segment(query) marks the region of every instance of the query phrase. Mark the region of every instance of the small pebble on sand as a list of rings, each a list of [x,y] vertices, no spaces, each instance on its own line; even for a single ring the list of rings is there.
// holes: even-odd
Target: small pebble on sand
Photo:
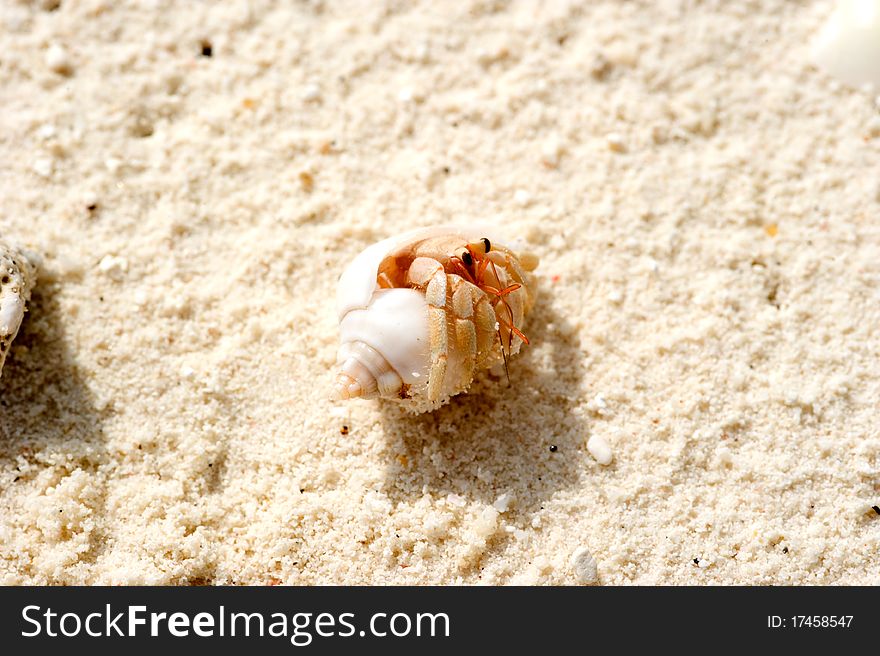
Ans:
[[[651,127],[650,132],[651,137],[652,141],[656,144],[661,144],[665,143],[668,139],[668,133],[667,129],[663,126],[658,124]]]
[[[626,152],[626,147],[622,134],[615,132],[613,132],[606,135],[606,142],[610,150],[617,153],[621,153]]]
[[[119,172],[119,171],[122,166],[122,161],[119,159],[114,157],[110,157],[106,159],[104,163],[107,170],[111,175],[114,175]]]
[[[98,267],[101,272],[113,279],[120,279],[128,268],[128,263],[125,258],[112,255],[106,255],[100,260]]]
[[[305,102],[313,102],[318,101],[321,97],[321,90],[319,86],[315,84],[309,84],[304,88],[303,92],[302,97]]]
[[[529,192],[523,189],[518,189],[514,194],[514,202],[521,207],[526,207],[531,201],[531,196]]]
[[[512,499],[512,495],[509,493],[504,493],[496,499],[493,505],[496,510],[500,513],[504,513],[509,509]]]
[[[498,529],[498,511],[493,507],[485,507],[477,516],[472,525],[475,534],[481,539],[487,539],[493,535]]]
[[[456,507],[463,507],[467,504],[466,499],[454,493],[449,493],[446,498],[449,505]]]
[[[542,161],[544,165],[550,168],[554,168],[558,166],[560,159],[562,149],[559,140],[554,137],[542,145]]]
[[[54,165],[52,160],[48,158],[41,158],[34,161],[33,168],[34,172],[40,176],[46,178],[50,177],[54,171]]]
[[[37,131],[37,136],[42,140],[48,140],[53,138],[57,135],[57,130],[54,125],[48,123],[42,125]]]
[[[601,53],[596,53],[590,64],[590,73],[593,78],[600,81],[605,79],[612,68],[611,62]]]
[[[578,583],[585,585],[590,585],[598,582],[598,573],[597,564],[591,553],[587,547],[580,547],[573,552],[570,563]]]
[[[55,73],[62,75],[69,75],[72,71],[72,65],[67,51],[59,45],[54,44],[48,48],[45,57],[45,62],[47,67]]]
[[[92,191],[85,191],[82,196],[82,201],[85,207],[90,211],[97,209],[98,201],[98,197],[96,193]]]
[[[314,187],[314,178],[312,174],[307,171],[303,171],[299,173],[299,180],[302,188],[306,193],[313,191]]]
[[[587,446],[589,452],[600,465],[607,466],[612,462],[613,457],[610,445],[603,437],[594,434],[590,436]]]

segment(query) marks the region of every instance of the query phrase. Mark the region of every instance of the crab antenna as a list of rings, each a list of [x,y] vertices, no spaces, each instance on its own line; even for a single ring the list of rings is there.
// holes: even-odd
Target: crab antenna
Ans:
[[[501,345],[501,349],[506,377],[508,386],[511,386],[510,375],[509,377],[508,360],[507,355],[504,348],[503,338],[499,327],[497,332],[498,332],[499,341]]]
[[[510,327],[511,331],[516,330],[515,328],[514,315],[512,309],[505,299],[506,294],[510,291],[515,291],[521,287],[521,285],[517,284],[508,287],[500,291],[496,291],[496,295],[503,304],[510,318]],[[501,281],[496,268],[494,262],[490,262],[496,279],[500,285]],[[509,353],[512,346],[512,335],[509,333],[508,346],[508,351]]]
[[[512,331],[508,329],[508,338],[507,351],[505,352],[504,340],[499,325],[498,334],[504,363],[508,386],[511,386],[508,364],[508,357],[512,348]],[[510,320],[511,328],[514,324],[514,318],[512,310],[503,295],[499,293],[498,297],[507,310]],[[489,260],[494,275],[500,287],[502,281],[498,275],[495,263]]]

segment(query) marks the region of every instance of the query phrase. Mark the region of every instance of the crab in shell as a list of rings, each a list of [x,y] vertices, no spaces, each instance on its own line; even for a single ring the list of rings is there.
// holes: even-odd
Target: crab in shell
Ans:
[[[379,242],[362,251],[340,276],[337,298],[340,338],[334,392],[335,399],[376,398],[396,399],[415,412],[433,409],[469,388],[477,371],[503,363],[506,371],[509,358],[529,341],[520,328],[535,299],[534,271],[539,259],[530,252],[516,252],[495,238],[492,230],[447,226],[417,229]]]

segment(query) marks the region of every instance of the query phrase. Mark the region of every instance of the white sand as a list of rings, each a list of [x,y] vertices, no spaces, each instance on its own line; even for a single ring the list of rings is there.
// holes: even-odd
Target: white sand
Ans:
[[[577,583],[593,555],[601,584],[770,583],[880,583],[880,517],[870,507],[880,503],[880,113],[871,93],[846,89],[809,65],[809,42],[831,5],[778,2],[604,2],[593,5],[424,2],[418,7],[307,2],[143,2],[137,10],[111,0],[32,2],[0,3],[0,231],[45,256],[30,310],[0,380],[0,583]],[[334,282],[347,261],[368,243],[413,225],[474,219],[498,221],[529,240],[542,258],[540,300],[526,329],[534,345],[512,363],[513,388],[488,378],[437,413],[412,418],[370,401],[336,407],[327,400],[336,345]],[[586,449],[590,435],[606,440],[614,459],[604,467]],[[213,57],[199,57],[202,39],[211,41]]]

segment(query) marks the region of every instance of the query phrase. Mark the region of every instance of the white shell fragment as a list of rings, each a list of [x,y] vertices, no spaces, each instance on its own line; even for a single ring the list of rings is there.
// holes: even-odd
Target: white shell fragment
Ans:
[[[626,152],[626,144],[622,135],[616,132],[613,132],[606,135],[606,142],[608,147],[612,152],[621,153]]]
[[[607,441],[603,437],[594,434],[588,439],[587,448],[590,453],[599,464],[605,466],[609,465],[612,461],[613,457],[611,448]]]
[[[578,582],[583,585],[591,585],[598,582],[598,569],[597,564],[591,553],[587,547],[580,547],[573,552],[570,560],[570,564]]]
[[[57,44],[53,44],[48,49],[45,56],[46,65],[52,71],[61,75],[69,75],[72,70],[71,60],[66,50],[61,46]]]
[[[504,513],[508,511],[512,502],[513,498],[510,493],[504,493],[497,498],[493,504],[494,508],[500,513]]]
[[[813,54],[814,61],[821,67],[845,83],[857,87],[870,83],[880,90],[880,0],[840,0],[836,8],[820,33],[814,45]]]
[[[0,375],[7,355],[20,327],[36,278],[36,268],[24,253],[0,240]]]

